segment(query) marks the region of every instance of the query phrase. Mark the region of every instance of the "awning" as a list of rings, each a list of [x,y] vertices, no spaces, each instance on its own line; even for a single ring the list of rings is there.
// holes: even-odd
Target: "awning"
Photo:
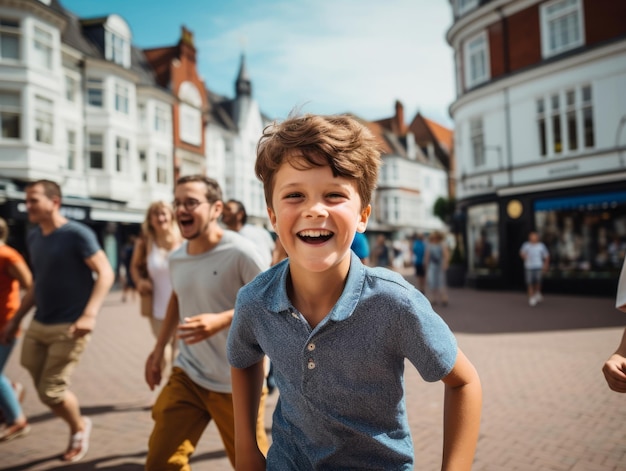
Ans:
[[[103,209],[91,208],[91,220],[96,221],[122,222],[129,223],[142,223],[145,217],[145,213],[136,213],[125,211],[119,211]]]
[[[534,207],[535,211],[565,210],[566,209],[578,209],[585,210],[609,208],[626,203],[626,192],[615,192],[591,194],[538,200],[534,201]]]

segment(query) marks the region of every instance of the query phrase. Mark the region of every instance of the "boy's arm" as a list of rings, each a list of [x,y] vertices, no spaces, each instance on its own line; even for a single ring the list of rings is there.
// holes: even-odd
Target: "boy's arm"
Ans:
[[[266,461],[258,446],[256,436],[256,425],[264,375],[263,360],[245,369],[231,368],[232,389],[235,429],[235,449],[236,463],[235,470],[240,471],[261,471],[266,469]]]
[[[611,390],[622,393],[626,393],[626,328],[622,335],[621,341],[617,349],[605,363],[603,366],[602,370],[608,385]]]
[[[479,377],[474,367],[459,348],[454,368],[443,380],[445,386],[444,415],[444,437],[442,470],[471,470],[479,434],[482,400],[482,390]]]

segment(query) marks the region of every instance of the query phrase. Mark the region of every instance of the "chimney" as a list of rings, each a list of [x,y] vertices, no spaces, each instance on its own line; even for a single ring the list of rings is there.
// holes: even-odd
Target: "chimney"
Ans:
[[[406,133],[406,129],[404,119],[404,113],[403,104],[398,100],[396,100],[395,106],[394,131],[400,136],[404,136]]]
[[[182,57],[187,57],[191,62],[196,63],[196,49],[194,43],[193,33],[184,26],[182,26],[181,38],[179,42],[179,55]]]

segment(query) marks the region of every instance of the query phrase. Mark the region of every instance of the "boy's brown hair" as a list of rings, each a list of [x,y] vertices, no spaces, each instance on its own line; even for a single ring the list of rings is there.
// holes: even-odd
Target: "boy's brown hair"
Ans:
[[[265,128],[257,149],[257,158],[254,172],[264,185],[265,198],[268,207],[272,207],[272,200],[275,175],[282,164],[288,162],[296,168],[304,170],[315,167],[330,166],[333,175],[356,180],[357,185],[363,208],[370,204],[372,193],[376,186],[381,160],[378,142],[368,129],[353,117],[346,115],[330,115],[326,116],[307,114],[300,116],[291,116],[281,123],[275,122]]]

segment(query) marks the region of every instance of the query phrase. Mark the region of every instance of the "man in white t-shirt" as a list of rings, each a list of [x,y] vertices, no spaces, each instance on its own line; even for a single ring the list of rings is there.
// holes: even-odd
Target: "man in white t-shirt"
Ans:
[[[272,255],[275,245],[273,238],[267,230],[261,227],[255,226],[247,223],[247,213],[245,207],[242,202],[230,198],[224,205],[222,216],[222,222],[228,229],[237,232],[247,239],[252,241],[266,264],[266,268],[270,267],[272,259]]]
[[[520,257],[524,260],[525,272],[525,278],[528,289],[529,306],[534,306],[543,299],[541,291],[542,272],[547,271],[549,264],[549,253],[547,248],[543,243],[539,241],[539,237],[537,232],[533,231],[529,233],[529,240],[523,244],[520,250]]]
[[[172,292],[163,324],[155,346],[146,362],[145,377],[151,390],[161,382],[161,368],[165,347],[174,333],[179,339],[179,352],[170,376],[152,408],[154,426],[149,439],[146,469],[189,470],[189,459],[209,422],[215,422],[231,464],[235,467],[234,422],[230,366],[226,356],[226,342],[239,289],[258,275],[265,267],[253,243],[234,232],[225,230],[218,223],[223,208],[222,193],[217,181],[201,175],[192,175],[179,178],[175,186],[173,207],[178,225],[185,241],[169,258]],[[264,426],[264,402],[267,392],[262,392],[257,423],[257,443],[262,452],[267,452],[269,445]]]

